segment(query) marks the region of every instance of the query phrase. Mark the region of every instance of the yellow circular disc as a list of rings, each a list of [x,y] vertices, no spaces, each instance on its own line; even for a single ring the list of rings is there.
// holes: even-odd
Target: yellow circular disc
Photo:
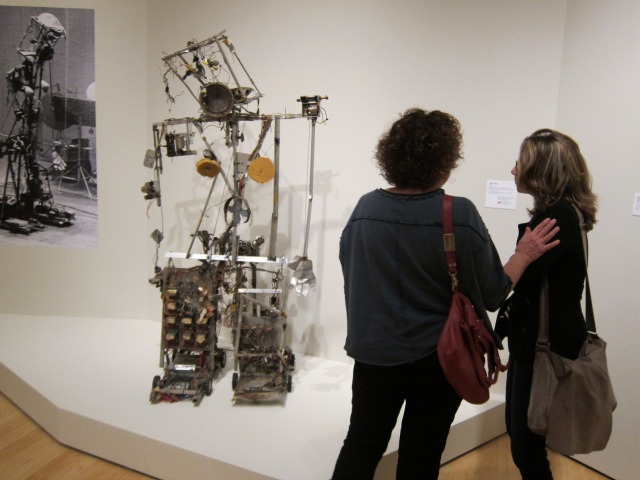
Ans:
[[[275,175],[275,166],[272,161],[268,158],[264,157],[259,157],[250,162],[248,169],[248,174],[250,178],[259,183],[265,183],[273,179]]]
[[[221,167],[219,163],[213,160],[203,158],[197,162],[196,167],[197,170],[200,175],[213,178],[221,172]]]

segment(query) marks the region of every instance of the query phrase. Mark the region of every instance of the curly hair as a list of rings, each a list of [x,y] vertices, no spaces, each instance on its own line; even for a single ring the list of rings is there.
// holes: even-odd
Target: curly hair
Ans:
[[[450,114],[439,111],[430,111],[414,108],[406,111],[379,140],[375,155],[379,169],[385,180],[395,187],[428,189],[440,182],[456,167],[461,158],[462,138],[460,122]]]
[[[549,129],[540,129],[522,141],[517,167],[519,184],[534,198],[534,207],[528,211],[532,216],[545,210],[552,204],[564,198],[582,211],[588,231],[596,224],[597,197],[592,191],[592,179],[585,160],[576,142],[568,136],[559,132]]]

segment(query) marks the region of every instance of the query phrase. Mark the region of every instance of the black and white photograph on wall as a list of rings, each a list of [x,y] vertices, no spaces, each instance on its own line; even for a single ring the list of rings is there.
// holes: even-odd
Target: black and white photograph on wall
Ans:
[[[98,176],[96,142],[95,53],[95,26],[93,9],[0,6],[0,70],[5,76],[5,82],[0,83],[0,217],[0,243],[28,246],[45,246],[83,248],[96,248],[98,244]]]

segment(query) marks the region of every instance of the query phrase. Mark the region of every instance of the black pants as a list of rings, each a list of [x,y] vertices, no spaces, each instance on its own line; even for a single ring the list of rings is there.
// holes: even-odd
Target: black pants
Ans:
[[[354,366],[352,390],[352,409],[349,430],[338,458],[332,478],[338,480],[372,479],[377,466],[385,451],[402,405],[406,402],[402,421],[396,479],[438,479],[441,455],[445,447],[448,434],[461,400],[444,377],[436,353],[414,363],[390,367],[373,366],[356,362]]]
[[[527,426],[527,414],[534,366],[511,359],[507,378],[506,405],[506,427],[511,440],[511,450],[513,461],[520,471],[523,480],[552,480],[553,478],[547,455],[546,444],[546,438],[532,432]]]

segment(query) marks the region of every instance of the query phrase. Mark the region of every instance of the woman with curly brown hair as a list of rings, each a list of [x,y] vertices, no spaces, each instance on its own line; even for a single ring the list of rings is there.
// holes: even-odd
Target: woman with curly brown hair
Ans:
[[[367,193],[360,199],[342,233],[339,254],[343,272],[347,315],[346,353],[354,359],[352,391],[352,410],[349,429],[334,470],[333,479],[371,479],[385,450],[401,409],[404,404],[397,471],[397,479],[438,478],[441,457],[451,425],[461,400],[445,378],[438,360],[436,346],[450,307],[452,293],[443,246],[442,201],[444,193],[442,188],[461,157],[462,138],[460,124],[456,118],[444,112],[410,109],[402,115],[379,140],[376,157],[382,175],[392,186]],[[557,244],[550,241],[557,232],[553,221],[546,220],[522,238],[514,254],[504,267],[478,211],[469,199],[454,197],[453,220],[456,239],[459,287],[472,301],[479,315],[489,322],[486,310],[497,309],[530,262]]]
[[[553,479],[547,455],[545,437],[533,433],[528,428],[527,417],[539,320],[539,304],[541,280],[545,275],[548,279],[549,291],[549,341],[551,350],[567,358],[576,359],[587,334],[581,301],[586,272],[580,223],[576,209],[581,211],[584,221],[583,229],[590,231],[596,220],[596,197],[591,188],[591,177],[585,160],[576,142],[565,134],[549,129],[543,129],[535,132],[522,142],[519,157],[512,171],[519,192],[532,195],[534,202],[530,222],[520,225],[520,236],[526,228],[534,227],[544,218],[553,217],[560,228],[558,236],[560,245],[533,262],[522,276],[509,301],[509,316],[505,326],[500,321],[496,328],[502,333],[506,333],[509,339],[510,367],[507,377],[506,416],[507,430],[511,439],[512,458],[525,480],[548,480]]]

